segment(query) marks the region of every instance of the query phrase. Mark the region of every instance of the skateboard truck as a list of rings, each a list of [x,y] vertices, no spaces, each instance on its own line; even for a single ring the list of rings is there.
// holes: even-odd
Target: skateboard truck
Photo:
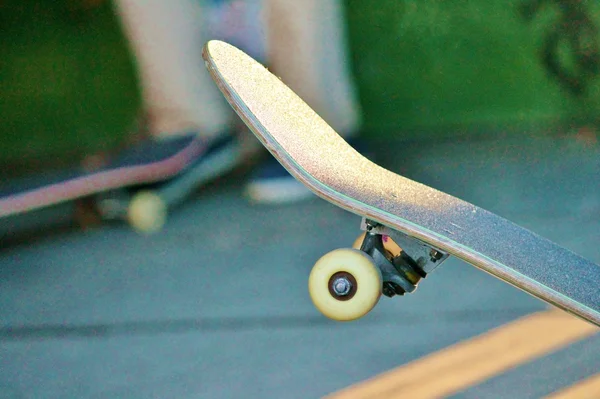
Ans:
[[[448,258],[449,254],[410,236],[363,217],[360,228],[365,231],[364,236],[359,237],[351,248],[336,249],[324,255],[315,263],[309,277],[309,292],[314,305],[327,317],[340,321],[348,321],[357,319],[368,313],[377,303],[382,295],[389,297],[415,292],[419,282]]]
[[[382,294],[388,297],[414,292],[419,281],[424,278],[448,258],[448,254],[403,233],[388,228],[373,221],[363,218],[361,224],[361,229],[366,232],[360,250],[370,255],[381,272],[383,281]],[[386,241],[390,239],[401,248],[399,252],[386,249]]]

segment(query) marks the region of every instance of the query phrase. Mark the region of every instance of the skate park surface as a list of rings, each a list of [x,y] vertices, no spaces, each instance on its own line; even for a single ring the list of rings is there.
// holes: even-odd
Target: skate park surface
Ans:
[[[291,206],[261,206],[248,203],[242,193],[244,175],[233,175],[202,189],[172,214],[163,232],[145,238],[130,230],[125,224],[112,223],[89,229],[39,225],[41,220],[61,221],[67,209],[58,207],[37,214],[36,219],[5,219],[0,227],[0,398],[117,397],[138,398],[316,398],[328,395],[335,398],[422,397],[480,398],[599,397],[600,330],[565,314],[460,261],[452,258],[421,283],[415,294],[383,300],[368,316],[352,323],[328,321],[313,308],[307,290],[307,278],[314,261],[332,249],[350,246],[359,233],[360,218],[316,198]],[[523,134],[489,134],[487,138],[372,142],[377,162],[389,169],[493,211],[600,264],[600,149],[592,137]]]

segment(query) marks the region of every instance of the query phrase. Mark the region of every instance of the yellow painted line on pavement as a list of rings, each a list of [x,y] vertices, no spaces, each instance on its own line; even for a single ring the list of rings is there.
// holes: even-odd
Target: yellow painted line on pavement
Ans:
[[[556,392],[546,397],[546,399],[583,399],[587,398],[591,399],[596,398],[600,398],[600,373],[578,382],[573,385]]]
[[[346,399],[409,398],[414,399],[447,397],[488,379],[504,371],[566,346],[600,331],[597,327],[559,310],[551,310],[535,313],[499,327],[467,341],[461,342],[363,382],[328,396],[329,399]]]

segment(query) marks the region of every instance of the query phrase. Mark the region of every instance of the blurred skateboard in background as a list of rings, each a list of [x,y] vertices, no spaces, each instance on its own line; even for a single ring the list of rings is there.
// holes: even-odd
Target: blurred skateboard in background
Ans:
[[[230,104],[267,149],[291,174],[319,196],[337,206],[362,217],[361,227],[365,232],[352,248],[334,250],[317,261],[309,277],[309,292],[315,306],[326,316],[338,320],[352,320],[363,316],[373,308],[382,294],[389,297],[413,292],[419,282],[452,255],[457,257],[545,301],[600,326],[600,266],[593,263],[501,217],[454,197],[386,170],[359,154],[289,88],[260,64],[235,47],[220,41],[211,41],[205,46],[204,56],[208,70]],[[452,287],[459,293],[461,287]]]
[[[35,176],[20,181],[10,182],[0,189],[0,218],[15,216],[70,201],[78,200],[90,212],[95,212],[100,219],[124,219],[139,232],[150,233],[160,230],[166,220],[167,210],[181,202],[200,184],[235,166],[239,158],[237,154],[238,148],[234,138],[229,137],[210,143],[194,135],[158,140],[148,140],[127,149],[103,166],[90,170],[82,167],[53,174]]]

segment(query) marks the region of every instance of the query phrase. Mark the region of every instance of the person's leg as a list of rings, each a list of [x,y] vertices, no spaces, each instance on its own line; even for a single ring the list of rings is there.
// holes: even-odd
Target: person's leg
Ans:
[[[267,30],[267,58],[271,69],[310,106],[341,135],[351,135],[359,129],[360,113],[356,92],[350,72],[350,64],[344,17],[341,0],[265,0],[265,7]]]
[[[201,185],[227,172],[240,163],[243,150],[234,129],[234,114],[210,77],[202,58],[202,49],[207,39],[208,28],[205,18],[205,10],[200,0],[115,0],[116,9],[131,47],[137,67],[149,137],[131,144],[121,156],[135,154],[135,158],[141,161],[145,157],[151,161],[176,154],[193,154],[194,159],[187,159],[185,169],[168,181],[154,188],[152,193],[135,195],[127,206],[127,214],[132,225],[147,233],[160,229],[164,220],[164,212],[168,206],[177,204]],[[109,209],[117,201],[109,195],[99,206]]]
[[[352,143],[360,127],[360,111],[356,93],[350,71],[350,63],[346,39],[342,5],[339,0],[265,0],[266,38],[267,60],[271,70],[278,76],[339,133]],[[252,201],[264,203],[283,203],[301,200],[311,196],[311,192],[287,173],[278,162],[271,158],[251,177],[245,192]]]
[[[200,136],[211,137],[225,131],[233,121],[231,109],[227,105],[206,70],[201,56],[202,48],[206,39],[206,25],[203,20],[203,13],[200,0],[178,0],[174,1],[154,0],[115,0],[116,9],[121,19],[125,33],[128,38],[136,60],[142,93],[144,110],[147,114],[150,132],[158,136],[187,131],[197,131]]]

